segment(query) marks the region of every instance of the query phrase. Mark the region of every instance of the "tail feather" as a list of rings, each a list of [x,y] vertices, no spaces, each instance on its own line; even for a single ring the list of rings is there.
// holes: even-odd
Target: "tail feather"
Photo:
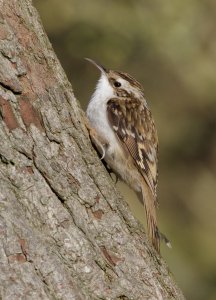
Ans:
[[[149,237],[154,247],[157,251],[159,254],[160,252],[160,233],[158,229],[157,222],[156,209],[155,202],[156,204],[155,197],[152,193],[146,182],[144,182],[142,188],[142,192],[144,205],[146,214],[147,224],[147,228]]]

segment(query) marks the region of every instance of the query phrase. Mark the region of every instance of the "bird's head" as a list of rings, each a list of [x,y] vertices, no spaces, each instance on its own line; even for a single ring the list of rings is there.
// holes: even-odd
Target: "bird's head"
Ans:
[[[128,74],[123,72],[115,71],[106,68],[100,64],[96,63],[94,60],[87,58],[85,59],[88,61],[98,68],[101,72],[101,76],[98,83],[96,88],[96,92],[100,92],[101,95],[106,94],[107,98],[118,97],[126,98],[132,96],[132,95],[139,98],[143,96],[143,91],[142,87],[138,81]]]

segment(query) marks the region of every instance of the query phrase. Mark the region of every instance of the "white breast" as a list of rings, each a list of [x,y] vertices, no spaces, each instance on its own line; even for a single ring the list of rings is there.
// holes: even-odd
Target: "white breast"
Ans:
[[[101,78],[98,82],[96,89],[90,101],[86,111],[87,115],[88,118],[92,126],[101,136],[106,138],[109,143],[110,146],[108,150],[110,155],[114,152],[115,148],[120,146],[119,145],[117,139],[112,129],[109,124],[107,116],[107,102],[113,97],[114,97],[113,89],[109,83],[108,80],[105,75],[102,74]]]

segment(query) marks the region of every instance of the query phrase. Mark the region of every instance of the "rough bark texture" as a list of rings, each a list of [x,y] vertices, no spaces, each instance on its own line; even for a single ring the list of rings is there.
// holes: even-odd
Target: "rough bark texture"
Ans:
[[[42,28],[37,14],[30,0],[0,0],[0,299],[7,299],[184,299],[163,261],[149,245],[141,226],[133,217],[127,206],[117,192],[113,183],[92,147],[84,125],[81,110],[73,94],[72,88],[65,75]]]

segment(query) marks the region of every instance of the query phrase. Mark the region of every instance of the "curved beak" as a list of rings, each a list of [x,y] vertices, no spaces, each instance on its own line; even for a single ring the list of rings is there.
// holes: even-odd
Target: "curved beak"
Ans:
[[[100,64],[96,63],[94,60],[87,58],[84,59],[88,61],[91,63],[99,69],[102,73],[107,74],[108,72],[108,70]]]

